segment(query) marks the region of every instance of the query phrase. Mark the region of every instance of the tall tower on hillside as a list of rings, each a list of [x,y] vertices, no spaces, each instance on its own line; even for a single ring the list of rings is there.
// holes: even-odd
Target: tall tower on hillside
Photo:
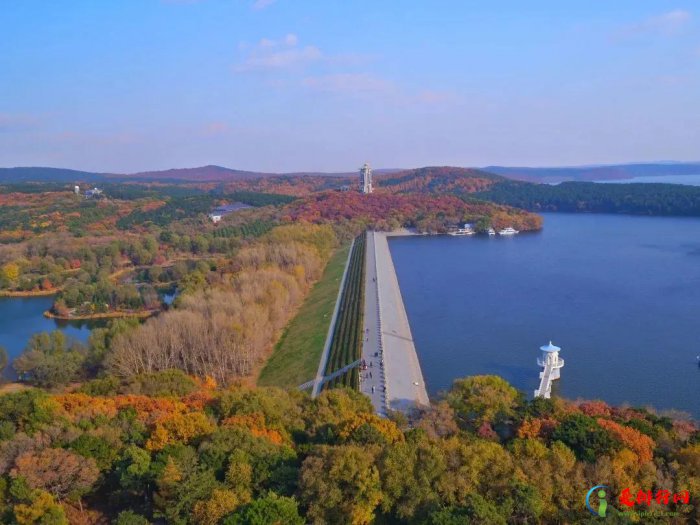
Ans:
[[[361,169],[360,167],[360,191],[365,194],[369,194],[373,192],[372,179],[372,171],[368,163],[365,163]]]

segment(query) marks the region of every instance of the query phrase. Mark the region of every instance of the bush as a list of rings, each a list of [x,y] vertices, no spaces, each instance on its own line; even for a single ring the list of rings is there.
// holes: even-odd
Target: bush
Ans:
[[[150,523],[146,518],[129,510],[121,512],[113,523],[116,525],[149,525]]]
[[[46,388],[52,388],[64,385],[77,379],[81,371],[82,366],[85,361],[86,349],[80,344],[75,341],[71,341],[59,330],[50,333],[44,332],[33,335],[22,355],[14,361],[14,367],[22,379],[27,381],[34,385]]]
[[[235,513],[230,515],[223,520],[223,525],[304,525],[304,519],[299,515],[297,503],[295,499],[290,497],[282,497],[272,492],[267,495],[253,501]]]
[[[126,388],[128,393],[145,395],[155,397],[160,397],[173,396],[180,397],[191,393],[197,389],[197,384],[195,380],[180,370],[173,369],[158,372],[139,374],[131,379]]]
[[[599,457],[610,453],[620,446],[615,442],[608,433],[602,429],[593,418],[580,414],[574,414],[565,417],[561,423],[554,431],[552,435],[552,441],[560,441],[570,448],[576,454],[577,458],[585,461],[591,463],[595,462]]]
[[[110,396],[118,393],[121,383],[119,379],[111,375],[105,377],[91,380],[83,384],[78,391],[78,392],[93,396]]]

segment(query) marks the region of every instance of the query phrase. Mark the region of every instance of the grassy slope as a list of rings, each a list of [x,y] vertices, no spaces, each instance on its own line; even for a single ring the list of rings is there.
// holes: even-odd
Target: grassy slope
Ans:
[[[349,244],[336,251],[331,258],[321,278],[311,291],[297,314],[287,326],[258,379],[258,385],[265,386],[295,387],[315,377],[332,315],[349,249]]]
[[[351,257],[346,286],[341,301],[339,316],[336,325],[325,374],[327,375],[360,358],[361,354],[364,299],[365,234],[364,233],[356,239]],[[359,389],[359,377],[357,367],[325,384],[324,388],[343,386]]]

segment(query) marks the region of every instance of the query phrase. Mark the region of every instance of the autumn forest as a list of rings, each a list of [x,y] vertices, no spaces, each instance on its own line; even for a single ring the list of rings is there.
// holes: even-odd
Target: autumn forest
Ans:
[[[530,209],[569,209],[585,188],[564,186],[556,193],[478,170],[455,168],[421,168],[378,175],[374,194],[363,195],[355,190],[356,179],[308,174],[199,181],[97,181],[101,194],[85,196],[94,181],[77,181],[79,191],[63,181],[0,183],[0,297],[50,296],[52,304],[44,315],[64,320],[100,320],[87,341],[77,341],[58,331],[33,334],[22,353],[11,361],[0,345],[0,368],[11,367],[15,377],[0,388],[0,522],[22,524],[344,524],[517,524],[598,522],[581,507],[587,490],[604,479],[617,494],[624,490],[669,490],[670,502],[650,501],[648,507],[676,513],[662,523],[689,523],[700,519],[700,432],[690,417],[633,407],[615,407],[598,400],[530,399],[497,376],[457,377],[451,389],[422,410],[383,418],[374,414],[370,401],[356,390],[356,377],[349,374],[312,399],[308,392],[258,384],[261,371],[280,347],[280,342],[340,253],[366,231],[408,228],[435,235],[468,221],[480,231],[511,226],[521,231],[542,229],[542,218]],[[345,339],[335,344],[348,360],[355,359],[356,334],[343,331]],[[241,205],[214,222],[209,214],[220,206]],[[661,192],[661,211],[678,195]],[[356,260],[350,276],[359,282],[361,269]],[[610,523],[628,523],[626,517],[611,517]],[[358,316],[348,318],[357,332]]]

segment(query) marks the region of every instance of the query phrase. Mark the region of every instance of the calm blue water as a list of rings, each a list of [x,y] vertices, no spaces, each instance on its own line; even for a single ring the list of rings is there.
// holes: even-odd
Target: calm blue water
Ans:
[[[0,346],[4,346],[8,352],[10,361],[19,355],[29,340],[32,334],[44,331],[51,331],[57,329],[61,329],[69,336],[85,342],[89,335],[91,326],[95,326],[94,322],[90,323],[77,321],[66,322],[45,318],[42,313],[51,307],[54,298],[48,297],[35,297],[33,298],[0,298]],[[15,376],[9,365],[2,376],[9,378]]]
[[[692,175],[679,175],[657,176],[640,176],[622,180],[614,180],[596,181],[603,183],[663,183],[687,185],[700,186],[700,174],[696,174]]]
[[[566,362],[558,388],[563,397],[602,399],[614,404],[651,405],[661,409],[674,408],[686,411],[700,419],[700,369],[695,358],[700,352],[700,219],[631,217],[619,215],[545,214],[544,231],[507,238],[433,236],[392,238],[390,245],[425,378],[431,395],[448,388],[456,377],[478,374],[499,374],[530,396],[538,384],[537,349],[550,340],[563,348],[561,356]]]

